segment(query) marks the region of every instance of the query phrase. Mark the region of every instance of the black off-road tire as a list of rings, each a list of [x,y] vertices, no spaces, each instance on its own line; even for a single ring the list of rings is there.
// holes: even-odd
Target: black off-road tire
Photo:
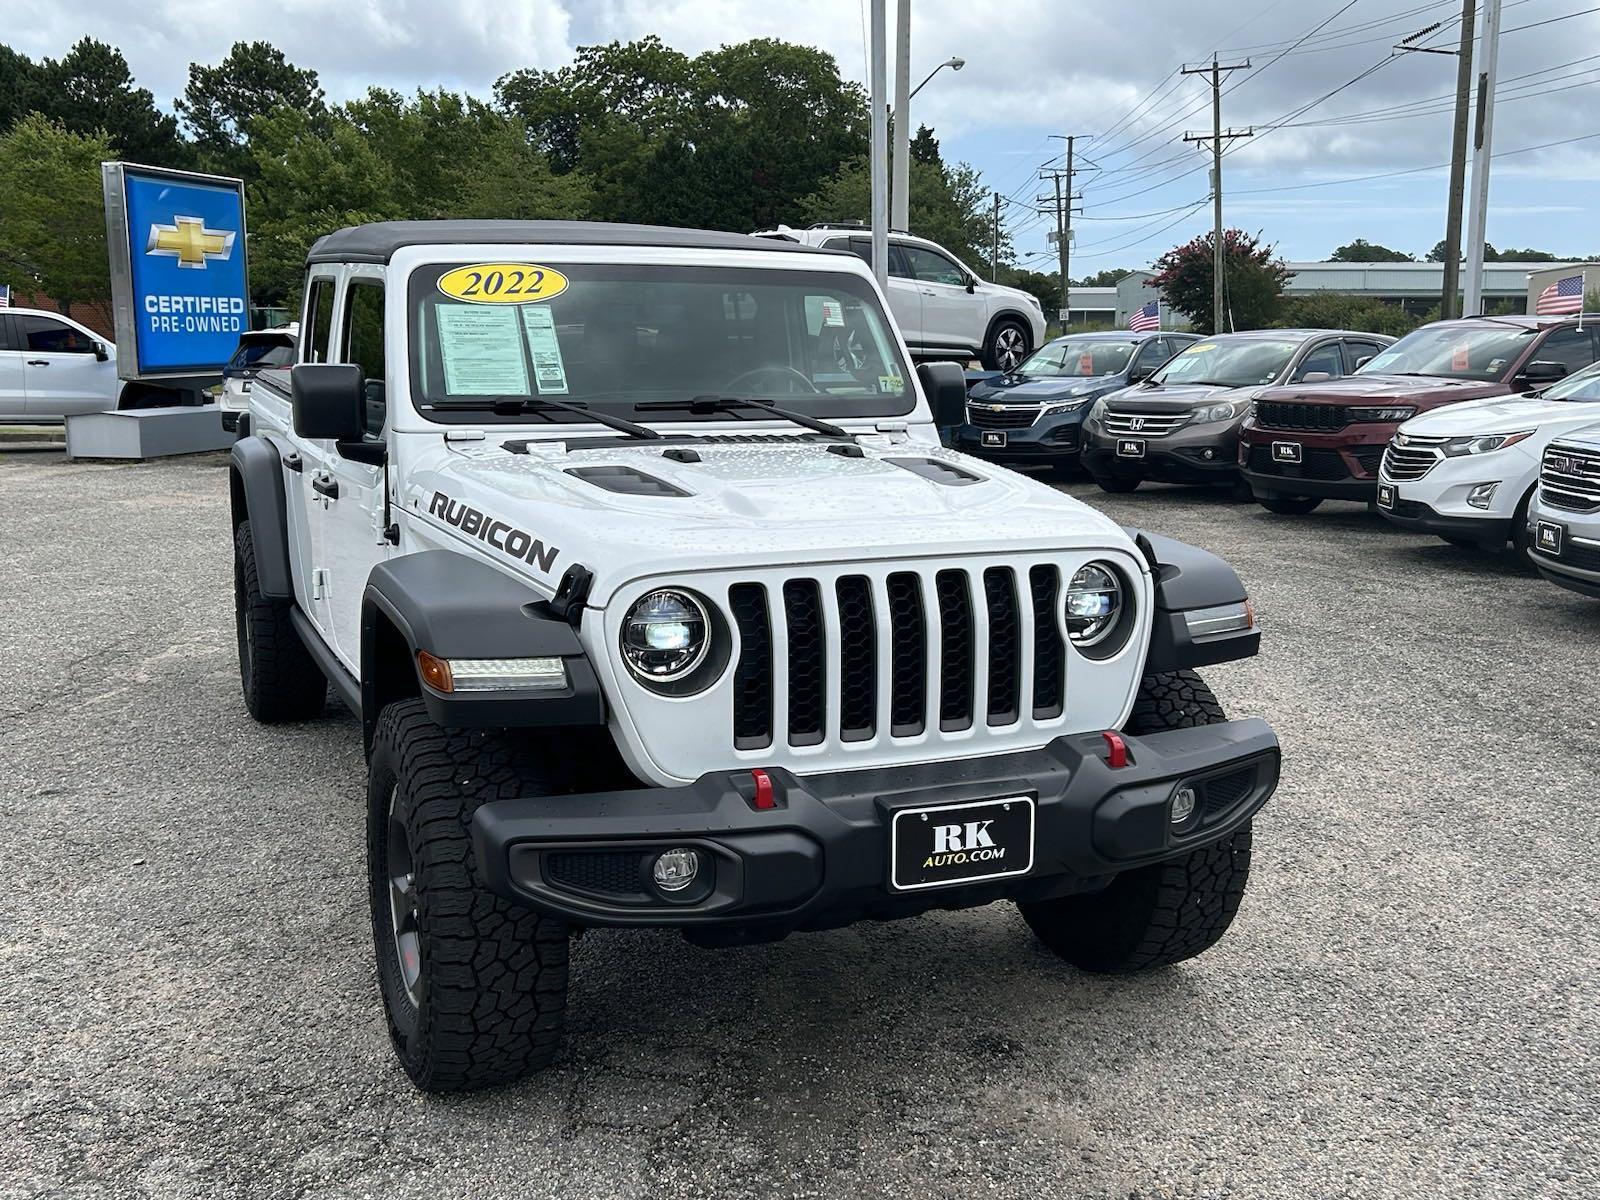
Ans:
[[[1281,515],[1302,515],[1310,513],[1321,505],[1322,499],[1318,497],[1304,496],[1283,496],[1263,497],[1258,495],[1255,500],[1269,511]]]
[[[1248,822],[1219,842],[1192,851],[1180,858],[1124,872],[1100,892],[1018,905],[1025,920],[1043,944],[1077,968],[1098,973],[1130,973],[1173,964],[1198,955],[1217,942],[1231,925],[1244,893],[1250,868],[1252,832]],[[1126,730],[1137,735],[1225,721],[1224,711],[1202,679],[1191,670],[1146,676]]]
[[[509,738],[503,731],[450,729],[434,724],[420,699],[386,705],[379,717],[369,767],[368,826],[369,895],[379,984],[391,1039],[405,1071],[420,1089],[431,1092],[467,1091],[513,1081],[550,1065],[560,1048],[567,998],[569,931],[565,923],[492,893],[480,879],[468,828],[475,809],[490,800],[571,790],[546,767],[540,738]],[[417,965],[409,987],[393,913],[411,930]],[[409,877],[411,911],[394,898],[392,879]]]
[[[306,720],[318,716],[325,706],[328,683],[290,620],[291,601],[265,598],[260,592],[250,521],[243,521],[235,531],[234,579],[235,583],[236,631],[242,691],[249,715],[265,724]]]

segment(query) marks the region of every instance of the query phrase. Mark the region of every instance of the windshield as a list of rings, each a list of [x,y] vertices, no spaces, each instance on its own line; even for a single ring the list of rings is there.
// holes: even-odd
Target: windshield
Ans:
[[[1543,400],[1568,400],[1578,402],[1591,402],[1600,401],[1600,363],[1596,363],[1557,382],[1537,394],[1537,398]]]
[[[677,421],[763,419],[760,411],[701,408],[664,414],[652,405],[709,396],[761,399],[818,418],[906,415],[915,406],[915,391],[869,281],[842,272],[633,264],[432,264],[413,273],[409,293],[413,398],[434,420],[529,420],[529,413],[488,411],[494,400],[553,398],[631,420]],[[537,421],[583,422],[584,415],[546,410]],[[523,272],[544,282],[516,285]]]
[[[1357,371],[1358,375],[1387,374],[1412,374],[1484,381],[1499,381],[1537,335],[1536,329],[1504,325],[1450,325],[1426,326],[1410,333],[1377,355]]]
[[[1112,340],[1077,338],[1068,338],[1047,344],[1017,368],[1015,373],[1034,378],[1061,377],[1088,377],[1121,374],[1139,344],[1131,340]]]
[[[1299,342],[1250,338],[1237,340],[1209,339],[1191,344],[1151,376],[1154,382],[1162,384],[1203,384],[1233,387],[1258,386],[1276,381],[1299,347]]]
[[[254,338],[242,340],[234,355],[226,365],[228,370],[261,369],[293,365],[295,350],[293,341],[285,337],[281,339],[262,339]]]

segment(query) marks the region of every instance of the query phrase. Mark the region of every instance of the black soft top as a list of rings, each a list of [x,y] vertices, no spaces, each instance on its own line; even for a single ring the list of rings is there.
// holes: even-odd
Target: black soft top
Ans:
[[[839,252],[735,233],[634,224],[574,221],[477,220],[387,221],[342,228],[315,241],[308,254],[306,263],[343,262],[388,263],[396,251],[409,246],[454,244],[513,245],[561,244],[746,250],[756,252],[816,253],[835,254]]]

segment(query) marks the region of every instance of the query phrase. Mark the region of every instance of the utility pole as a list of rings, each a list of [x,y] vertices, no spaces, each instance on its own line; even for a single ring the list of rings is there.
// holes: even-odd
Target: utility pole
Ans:
[[[1054,182],[1054,214],[1058,220],[1055,235],[1058,252],[1058,270],[1061,299],[1058,317],[1064,333],[1070,324],[1070,278],[1071,216],[1074,211],[1083,211],[1072,206],[1083,197],[1073,193],[1073,180],[1078,172],[1075,166],[1075,142],[1081,135],[1050,135],[1066,142],[1064,168],[1041,170],[1041,178],[1051,178]],[[1049,197],[1041,197],[1039,203],[1050,204]]]
[[[897,8],[892,167],[890,229],[901,232],[908,232],[909,225],[910,55],[910,0],[898,0]]]
[[[991,280],[998,283],[998,259],[1000,243],[1002,195],[996,190],[993,195],[993,215],[991,269]]]
[[[1225,332],[1225,312],[1222,181],[1222,149],[1224,141],[1253,136],[1253,129],[1224,131],[1221,122],[1221,85],[1224,74],[1235,70],[1248,68],[1251,64],[1248,59],[1241,63],[1223,66],[1215,53],[1209,66],[1182,69],[1182,75],[1209,74],[1213,96],[1213,121],[1211,135],[1184,133],[1184,142],[1211,142],[1213,162],[1211,177],[1214,215],[1213,250],[1213,333]]]
[[[871,235],[872,270],[881,289],[887,289],[888,231],[889,213],[888,180],[889,169],[886,42],[886,0],[872,0],[870,26],[870,89],[871,119],[870,142]]]
[[[1501,0],[1484,0],[1484,20],[1481,39],[1483,65],[1478,77],[1478,89],[1467,240],[1467,263],[1464,287],[1464,315],[1479,315],[1483,308],[1482,289],[1494,104],[1494,95],[1497,84],[1498,45],[1501,28]]]
[[[1458,76],[1444,253],[1441,317],[1447,319],[1459,316],[1458,301],[1462,214],[1472,79],[1472,58],[1475,16],[1478,0],[1463,0],[1458,63]]]

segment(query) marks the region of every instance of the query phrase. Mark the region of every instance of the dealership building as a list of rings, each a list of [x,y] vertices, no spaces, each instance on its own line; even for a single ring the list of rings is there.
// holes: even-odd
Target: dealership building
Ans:
[[[1293,273],[1284,290],[1287,296],[1319,291],[1366,297],[1399,305],[1419,316],[1438,306],[1443,286],[1443,264],[1420,262],[1377,263],[1291,262],[1284,265]],[[1071,288],[1072,323],[1107,325],[1125,329],[1131,314],[1159,296],[1150,283],[1155,273],[1147,270],[1131,273],[1114,288]],[[1530,274],[1540,278],[1568,268],[1544,262],[1498,262],[1485,264],[1483,290],[1486,304],[1493,306],[1510,300],[1523,312],[1530,292]],[[1170,319],[1163,312],[1163,324],[1173,328],[1187,323],[1179,314]]]

